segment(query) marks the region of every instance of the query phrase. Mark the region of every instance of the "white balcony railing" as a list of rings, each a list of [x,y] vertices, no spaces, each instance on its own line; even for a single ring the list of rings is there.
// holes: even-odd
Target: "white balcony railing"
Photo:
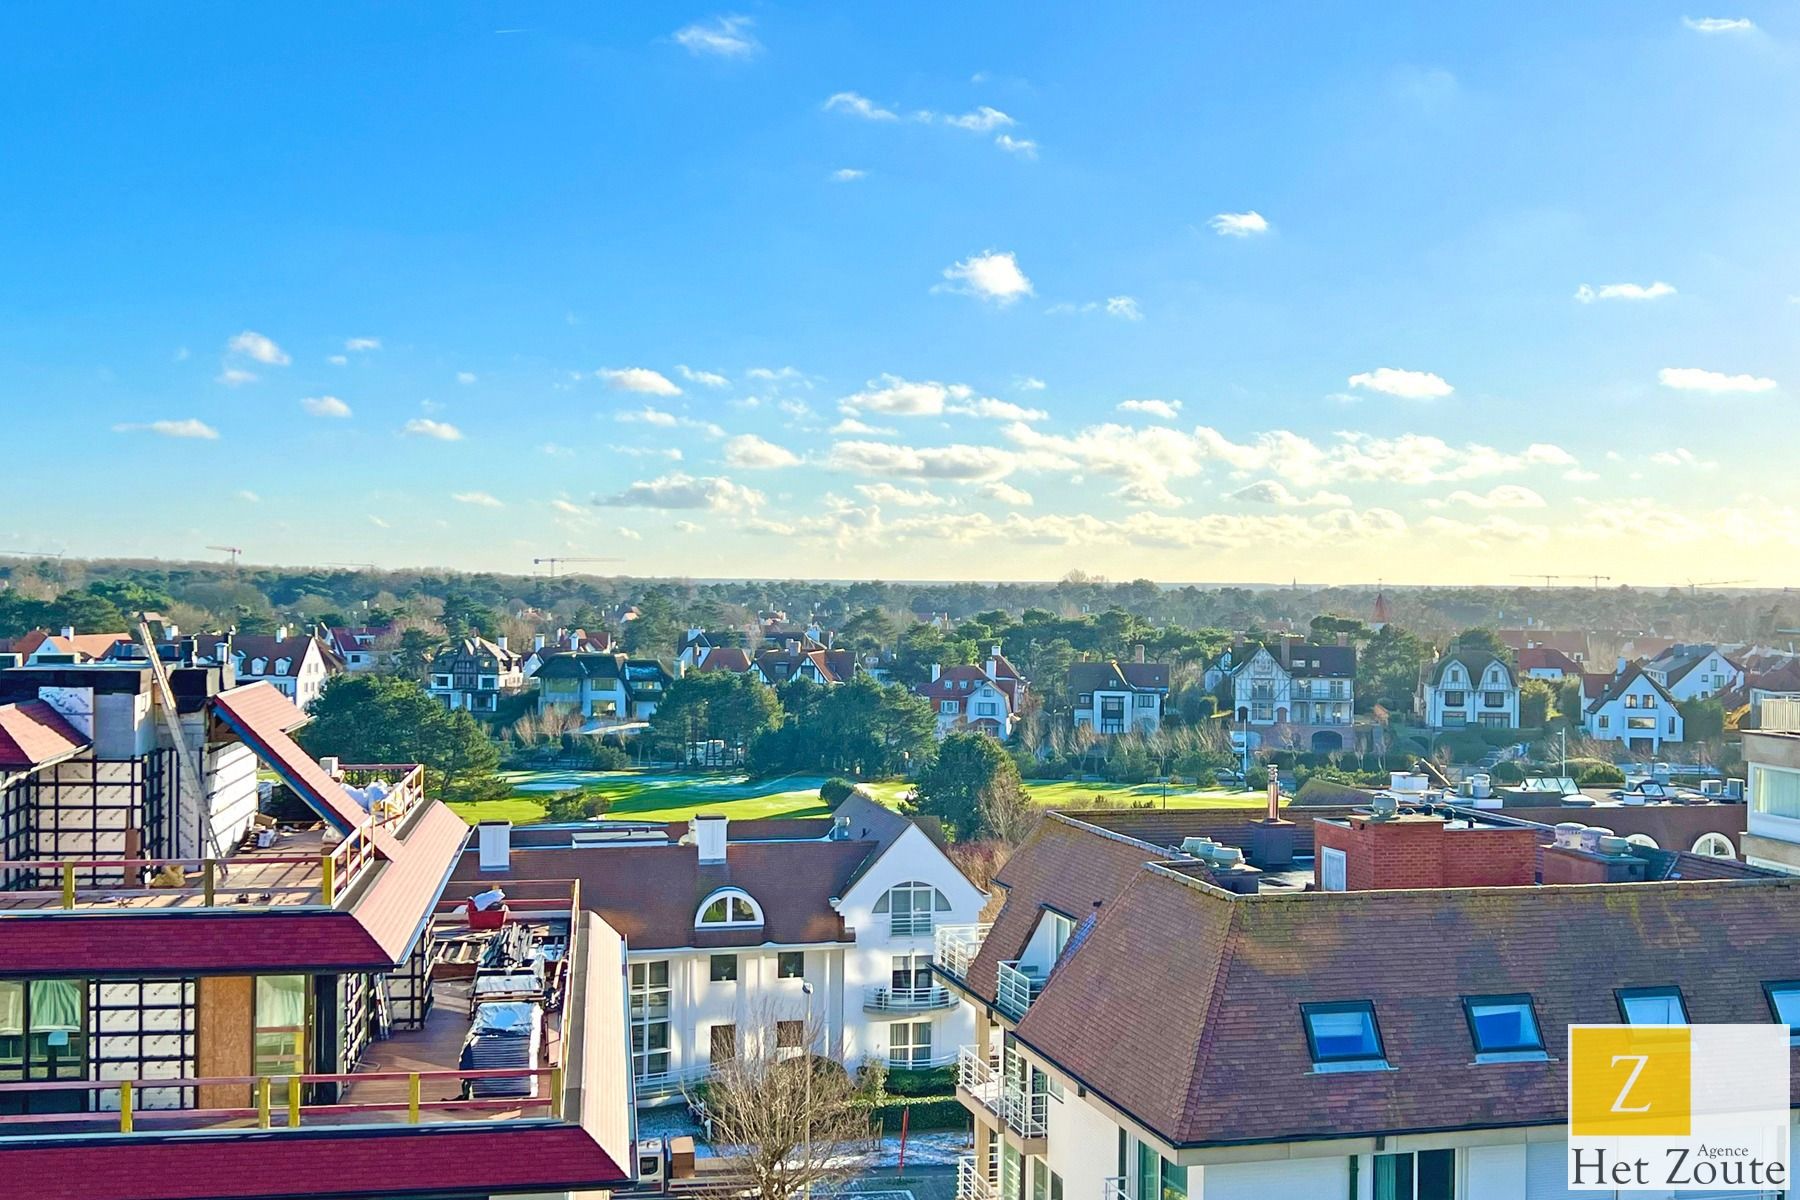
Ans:
[[[997,1189],[997,1180],[981,1168],[974,1155],[962,1155],[957,1159],[956,1200],[994,1200]]]
[[[975,925],[941,926],[936,929],[933,955],[934,967],[937,971],[965,981],[969,978],[972,967],[991,928],[988,924]]]
[[[1043,1138],[1046,1133],[1048,1094],[1030,1091],[1019,1080],[1004,1080],[996,1062],[983,1057],[971,1046],[964,1046],[958,1053],[958,1087],[1023,1138]]]
[[[1102,1193],[1101,1200],[1131,1200],[1127,1179],[1123,1176],[1110,1176],[1102,1179]]]
[[[890,915],[890,936],[899,937],[932,936],[934,929],[934,912],[894,913]]]
[[[1000,963],[997,969],[996,1003],[999,1009],[1014,1020],[1021,1019],[1041,992],[1044,985],[1044,977],[1019,967],[1018,961]]]
[[[1007,1124],[1024,1138],[1043,1138],[1046,1133],[1048,1095],[1043,1092],[1029,1092],[1016,1082],[1009,1082],[1004,1090],[1003,1099],[1003,1114]]]
[[[997,1117],[1003,1116],[1003,1104],[997,1066],[993,1061],[980,1055],[974,1046],[960,1047],[957,1059],[957,1086]]]
[[[865,989],[864,1008],[869,1011],[884,1012],[912,1012],[927,1011],[951,1007],[955,1002],[947,990],[939,986],[908,988],[874,986]]]

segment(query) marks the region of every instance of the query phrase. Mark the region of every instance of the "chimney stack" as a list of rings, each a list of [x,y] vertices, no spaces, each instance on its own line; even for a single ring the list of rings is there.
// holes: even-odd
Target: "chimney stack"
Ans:
[[[940,678],[942,667],[937,663],[932,663],[930,670],[930,678],[932,682],[936,682]]]
[[[503,651],[508,650],[508,639],[507,635],[499,635],[495,640],[497,647]]]
[[[1339,631],[1336,636],[1336,644],[1340,647],[1347,647],[1349,643],[1349,636],[1347,632]]]
[[[546,637],[542,634],[536,634],[533,639],[533,648],[534,652],[540,652],[544,650],[546,643]]]
[[[1133,646],[1133,661],[1137,664],[1144,664],[1146,661],[1146,646],[1140,643]]]
[[[702,865],[724,864],[727,857],[728,829],[728,818],[720,814],[698,814],[691,819],[690,827],[694,835],[698,853],[698,862]]]
[[[61,636],[65,639],[72,639],[75,635],[76,631],[74,626],[64,626],[61,631]]]
[[[279,624],[276,630],[274,639],[277,644],[284,643],[287,638],[289,631],[289,627],[285,624]]]

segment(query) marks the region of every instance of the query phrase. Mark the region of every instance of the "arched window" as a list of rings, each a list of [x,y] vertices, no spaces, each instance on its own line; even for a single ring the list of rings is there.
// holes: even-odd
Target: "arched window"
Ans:
[[[1700,855],[1730,859],[1736,858],[1736,851],[1730,839],[1724,835],[1716,832],[1709,832],[1701,836],[1694,844],[1691,852]]]
[[[696,927],[713,928],[763,925],[764,919],[761,907],[745,892],[735,887],[714,892],[703,901],[695,919]]]
[[[1631,844],[1651,849],[1660,849],[1659,845],[1656,840],[1647,834],[1635,833],[1627,836],[1626,841]]]
[[[929,883],[910,881],[894,886],[878,900],[873,910],[877,914],[890,914],[890,931],[893,936],[908,936],[930,934],[934,930],[934,913],[951,911],[950,901],[937,889]]]

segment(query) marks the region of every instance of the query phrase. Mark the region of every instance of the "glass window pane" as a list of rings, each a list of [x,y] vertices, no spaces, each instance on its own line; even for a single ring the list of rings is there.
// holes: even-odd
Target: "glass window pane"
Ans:
[[[1306,1014],[1316,1057],[1321,1061],[1381,1058],[1381,1050],[1371,1009],[1364,1006],[1351,1009],[1312,1010]]]
[[[1455,1151],[1451,1149],[1418,1152],[1416,1158],[1417,1200],[1454,1200]]]
[[[0,980],[0,1036],[19,1036],[23,1034],[25,985],[23,981],[11,980]]]
[[[702,923],[707,924],[721,923],[725,922],[726,901],[722,897],[715,900],[707,906],[702,915]]]
[[[1769,996],[1777,1020],[1794,1028],[1796,1036],[1800,1036],[1800,985],[1784,984],[1769,987]],[[0,991],[0,1033],[5,1033],[4,1018],[4,994]]]
[[[1530,1001],[1494,1000],[1490,1001],[1471,1001],[1469,1007],[1477,1052],[1499,1052],[1542,1049],[1542,1041]]]
[[[1671,988],[1620,993],[1620,1001],[1627,1023],[1638,1025],[1679,1025],[1688,1023],[1685,1008],[1679,993]]]
[[[1413,1188],[1413,1175],[1414,1163],[1412,1154],[1385,1154],[1374,1156],[1374,1200],[1415,1200]]]
[[[70,980],[35,980],[30,983],[31,1015],[32,1032],[79,1032],[82,1028],[84,1001],[81,983]]]

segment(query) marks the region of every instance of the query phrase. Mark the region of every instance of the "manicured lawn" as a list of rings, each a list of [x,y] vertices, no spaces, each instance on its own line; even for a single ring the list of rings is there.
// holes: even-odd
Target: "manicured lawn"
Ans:
[[[466,821],[509,820],[518,825],[544,820],[543,796],[575,787],[607,796],[611,802],[608,819],[682,822],[700,811],[716,811],[735,819],[820,816],[830,811],[817,795],[824,776],[794,775],[753,782],[742,775],[693,773],[533,771],[504,773],[514,792],[508,799],[451,805]],[[1160,808],[1164,800],[1160,784],[1128,786],[1099,782],[1056,781],[1026,784],[1030,794],[1043,806],[1066,806],[1089,802],[1098,794],[1119,805],[1148,801]],[[1262,793],[1170,789],[1168,808],[1251,805],[1261,800]],[[902,781],[885,781],[862,785],[884,803],[896,806],[912,785]]]
[[[1062,807],[1090,802],[1097,796],[1102,796],[1115,805],[1126,806],[1147,802],[1156,807],[1165,807],[1163,786],[1155,783],[1124,785],[1105,782],[1064,781],[1026,781],[1026,788],[1039,804],[1049,807]],[[1216,789],[1197,791],[1190,788],[1171,786],[1166,797],[1166,808],[1238,807],[1265,801],[1265,792]]]

